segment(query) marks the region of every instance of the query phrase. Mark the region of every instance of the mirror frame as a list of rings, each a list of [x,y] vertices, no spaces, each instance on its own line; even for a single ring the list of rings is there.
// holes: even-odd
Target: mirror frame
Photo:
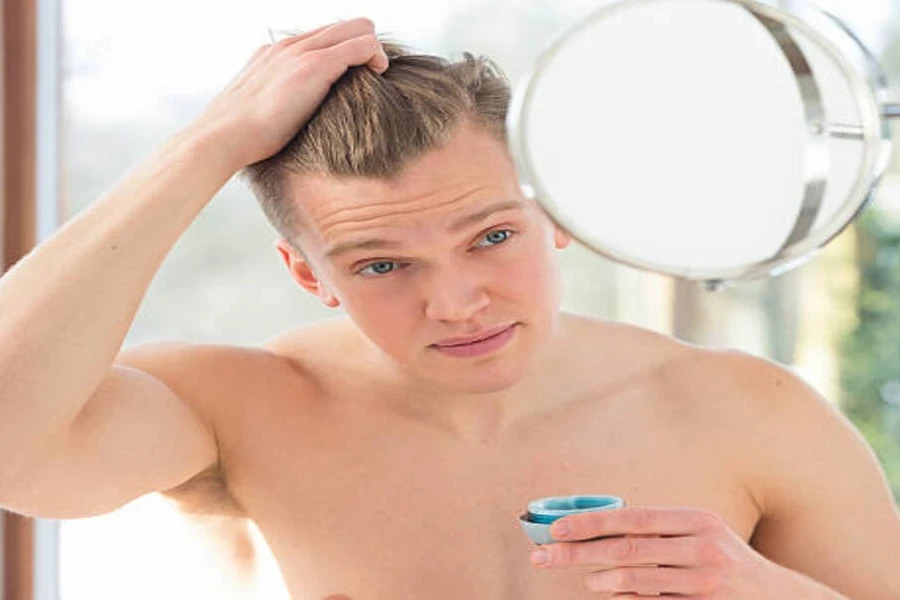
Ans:
[[[779,8],[753,0],[707,0],[738,5],[764,25],[780,48],[794,71],[805,107],[809,130],[809,147],[806,194],[793,231],[775,256],[743,267],[713,270],[662,267],[606,246],[570,219],[557,203],[544,190],[527,147],[527,120],[530,114],[534,90],[551,61],[567,41],[592,24],[634,4],[668,2],[678,0],[613,0],[579,20],[552,39],[514,90],[507,118],[507,137],[524,195],[540,204],[554,222],[587,248],[613,261],[639,269],[683,279],[704,281],[709,289],[720,289],[731,282],[776,276],[805,263],[846,228],[872,200],[873,192],[889,166],[893,148],[887,100],[888,88],[887,80],[876,58],[844,22],[821,9],[795,3]],[[790,30],[797,31],[824,51],[838,68],[855,100],[861,119],[861,130],[857,136],[864,144],[863,160],[852,189],[847,198],[831,218],[809,235],[825,193],[829,166],[827,140],[832,133],[826,121],[818,86],[807,59]]]

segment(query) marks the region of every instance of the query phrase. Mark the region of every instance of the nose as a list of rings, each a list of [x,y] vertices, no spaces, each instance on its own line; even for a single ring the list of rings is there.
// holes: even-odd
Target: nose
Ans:
[[[490,297],[477,277],[470,273],[463,272],[459,269],[446,268],[434,270],[427,279],[424,296],[425,300],[425,313],[427,318],[447,322],[468,320],[475,316],[490,304]]]

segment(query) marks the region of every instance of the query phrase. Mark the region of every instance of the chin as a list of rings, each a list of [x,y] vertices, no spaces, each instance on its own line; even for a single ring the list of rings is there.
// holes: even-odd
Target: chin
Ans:
[[[475,359],[471,362],[453,363],[456,359],[450,358],[440,358],[443,363],[432,374],[433,381],[450,390],[472,394],[488,394],[504,392],[520,384],[528,375],[530,369],[534,367],[538,348],[541,345],[521,330],[510,346],[501,350],[499,354],[482,360]]]
[[[512,380],[467,381],[461,382],[456,380],[449,384],[455,390],[469,394],[490,394],[502,392],[514,387],[520,378]]]
[[[516,386],[526,376],[526,367],[517,364],[516,368],[497,369],[492,372],[483,372],[479,373],[477,368],[472,369],[468,372],[455,373],[440,383],[451,390],[472,394],[487,394],[503,392]]]

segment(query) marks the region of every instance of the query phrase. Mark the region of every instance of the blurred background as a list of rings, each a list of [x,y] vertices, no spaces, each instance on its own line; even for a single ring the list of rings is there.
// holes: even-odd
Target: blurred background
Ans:
[[[342,18],[369,16],[380,31],[423,51],[457,57],[464,51],[492,56],[515,83],[551,36],[599,3],[582,0],[400,0],[315,2],[199,0],[116,1],[112,0],[62,0],[64,126],[62,142],[64,220],[84,208],[166,138],[188,124],[241,67],[255,48],[269,40],[269,30],[309,29]],[[869,210],[811,263],[784,276],[715,293],[613,264],[576,246],[564,252],[565,310],[629,322],[700,344],[738,348],[789,365],[844,411],[870,441],[889,476],[895,496],[900,499],[900,207],[900,166],[894,165]],[[173,504],[152,494],[106,516],[61,523],[60,566],[62,600],[229,598],[288,598],[267,548],[252,523],[181,514]],[[164,339],[255,345],[285,329],[337,314],[312,299],[289,279],[275,251],[275,235],[244,185],[233,181],[224,188],[175,247],[153,283],[127,340],[128,345]],[[821,1],[816,3],[847,21],[880,57],[900,99],[900,5],[894,0]]]

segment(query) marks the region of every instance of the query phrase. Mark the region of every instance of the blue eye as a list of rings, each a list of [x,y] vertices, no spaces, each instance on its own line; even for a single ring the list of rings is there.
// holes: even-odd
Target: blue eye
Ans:
[[[373,263],[365,267],[359,271],[360,274],[383,275],[390,273],[396,269],[397,263],[389,261],[382,261]]]
[[[513,234],[512,230],[504,229],[502,230],[495,230],[488,233],[482,238],[482,241],[475,245],[478,247],[487,247],[505,243]]]

